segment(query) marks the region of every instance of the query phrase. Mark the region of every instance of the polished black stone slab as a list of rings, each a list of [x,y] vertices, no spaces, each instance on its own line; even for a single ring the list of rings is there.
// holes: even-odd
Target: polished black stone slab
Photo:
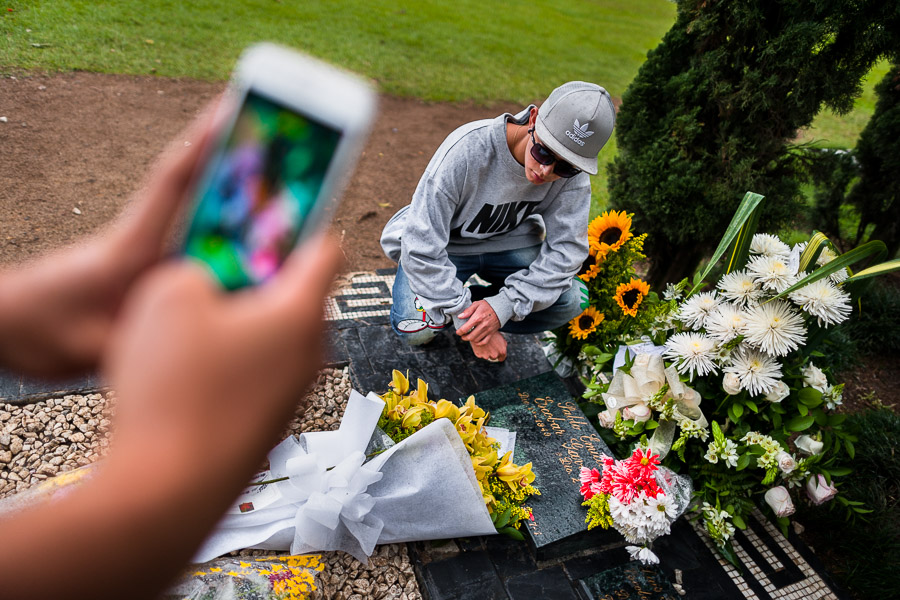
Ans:
[[[657,565],[642,565],[636,562],[630,563],[608,569],[578,581],[578,591],[584,600],[676,600],[680,598],[665,573]]]
[[[516,431],[516,447],[513,460],[518,464],[531,462],[536,476],[535,484],[542,494],[528,499],[535,519],[527,523],[526,537],[538,561],[547,560],[585,550],[623,543],[620,535],[613,531],[596,530],[588,532],[585,526],[586,509],[581,506],[579,473],[582,466],[597,467],[603,454],[613,456],[611,451],[582,412],[561,379],[552,371],[475,394],[476,404],[491,413],[490,424]]]

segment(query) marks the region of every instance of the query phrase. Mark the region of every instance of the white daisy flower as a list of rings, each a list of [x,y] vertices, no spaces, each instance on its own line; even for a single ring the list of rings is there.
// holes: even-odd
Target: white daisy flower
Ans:
[[[850,295],[839,289],[827,279],[821,279],[792,292],[789,296],[793,301],[807,312],[817,318],[819,326],[826,326],[841,323],[848,318],[852,310],[850,302]]]
[[[762,255],[768,257],[778,256],[787,258],[790,253],[791,249],[788,245],[784,243],[776,236],[769,234],[755,234],[751,240],[750,251],[753,254]]]
[[[677,318],[682,321],[685,325],[694,329],[698,329],[703,328],[707,317],[718,305],[719,301],[716,297],[716,291],[699,293],[686,300],[679,308]]]
[[[707,318],[705,324],[706,333],[719,342],[724,343],[730,341],[743,334],[746,325],[743,311],[733,304],[725,302],[718,305],[716,309],[711,312]]]
[[[710,338],[702,334],[691,332],[676,333],[666,341],[664,356],[677,361],[677,370],[681,373],[689,372],[692,380],[695,374],[702,376],[717,372],[716,366],[713,359],[715,355],[715,342]]]
[[[747,272],[743,270],[737,270],[724,275],[718,283],[717,286],[724,298],[731,301],[740,306],[747,306],[755,303],[763,293],[761,288]]]
[[[669,495],[662,493],[658,493],[656,497],[648,497],[646,503],[653,520],[659,522],[673,520],[677,517],[677,508],[674,501]]]
[[[753,349],[742,349],[735,353],[731,364],[723,369],[727,373],[733,373],[737,375],[743,389],[748,390],[751,396],[766,394],[776,387],[782,376],[780,364],[773,357]]]
[[[794,310],[788,302],[779,299],[753,307],[746,311],[745,318],[746,324],[745,342],[754,347],[759,348],[768,354],[776,356],[785,356],[791,351],[796,349],[806,340],[806,331],[802,316]]]
[[[779,293],[796,283],[797,279],[796,267],[789,265],[786,257],[760,255],[750,259],[747,265],[747,270],[754,281],[765,289]]]

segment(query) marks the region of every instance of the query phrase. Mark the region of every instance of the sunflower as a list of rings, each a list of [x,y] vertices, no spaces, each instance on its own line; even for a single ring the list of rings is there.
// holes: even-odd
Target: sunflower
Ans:
[[[616,290],[615,299],[617,303],[625,314],[633,317],[637,317],[637,311],[643,299],[649,292],[649,285],[645,282],[639,279],[632,278],[630,282],[619,284]]]
[[[573,319],[569,322],[570,334],[577,339],[586,339],[589,334],[596,330],[597,326],[604,320],[605,316],[593,307],[589,306],[578,316]]]
[[[616,251],[633,236],[631,229],[631,217],[624,211],[606,211],[600,216],[595,218],[588,227],[589,253],[594,256],[604,256],[608,253]]]

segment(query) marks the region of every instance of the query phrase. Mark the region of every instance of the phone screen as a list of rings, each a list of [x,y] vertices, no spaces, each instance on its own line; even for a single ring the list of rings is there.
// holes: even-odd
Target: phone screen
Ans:
[[[341,132],[287,108],[250,90],[246,95],[230,133],[211,158],[198,188],[194,214],[186,237],[185,254],[205,262],[226,289],[235,289],[263,282],[275,274],[295,245],[305,222],[315,208],[325,176],[341,136]]]

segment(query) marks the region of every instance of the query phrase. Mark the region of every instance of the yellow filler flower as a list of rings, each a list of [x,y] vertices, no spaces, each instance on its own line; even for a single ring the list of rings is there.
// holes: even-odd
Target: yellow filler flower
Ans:
[[[578,316],[573,319],[569,322],[570,333],[574,338],[583,340],[587,338],[589,334],[596,330],[597,326],[604,320],[605,315],[599,312],[596,308],[589,306]]]
[[[615,252],[634,235],[631,231],[631,217],[624,211],[606,211],[600,216],[595,218],[588,227],[588,237],[590,254],[597,257],[603,257],[610,252]]]
[[[615,300],[625,314],[633,317],[637,317],[637,311],[644,297],[650,293],[649,285],[645,282],[639,279],[632,278],[630,282],[621,284],[616,288]]]

